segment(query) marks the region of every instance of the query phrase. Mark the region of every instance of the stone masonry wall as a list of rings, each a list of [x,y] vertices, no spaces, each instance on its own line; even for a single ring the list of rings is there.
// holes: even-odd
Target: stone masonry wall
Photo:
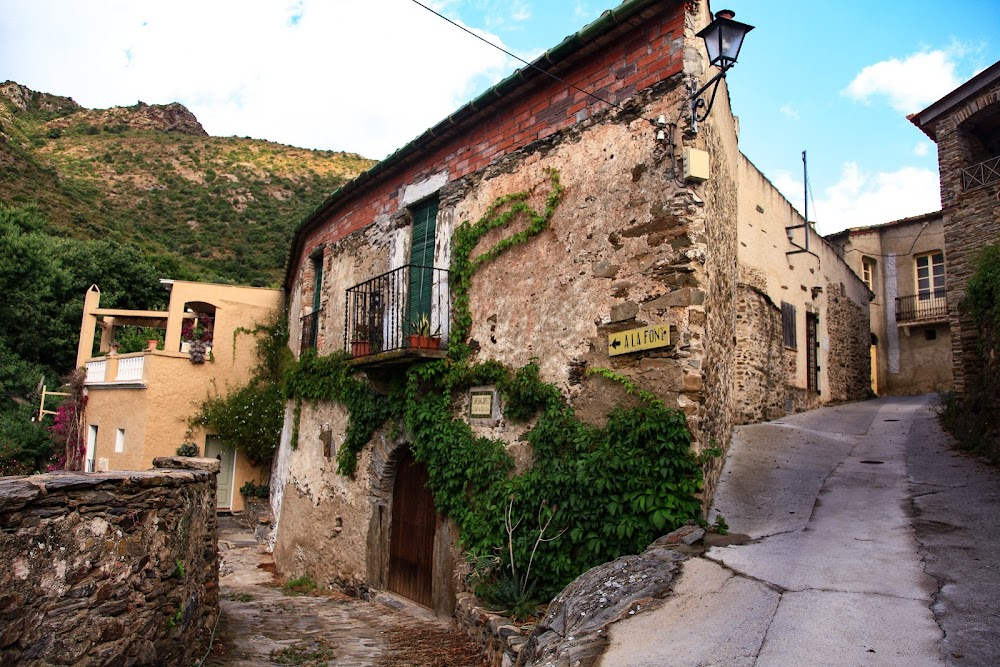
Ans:
[[[175,458],[157,459],[158,468],[197,466],[202,468],[100,473],[57,473],[0,479],[0,664],[73,666],[191,665],[205,654],[218,613],[218,579],[215,506],[217,460]]]
[[[785,414],[785,386],[787,379],[785,353],[783,345],[781,311],[765,293],[748,285],[742,285],[737,295],[736,310],[736,323],[737,335],[735,380],[737,390],[743,399],[739,402],[736,417],[737,424],[749,424],[778,418]]]
[[[845,295],[841,284],[827,283],[827,328],[836,334],[830,336],[830,352],[828,356],[827,379],[831,401],[863,400],[871,395],[870,376],[858,371],[870,366],[870,328],[869,313]]]
[[[986,115],[1000,106],[1000,81],[974,98],[969,99],[938,124],[936,129],[946,252],[946,272],[948,308],[951,325],[954,385],[957,392],[962,392],[976,376],[980,365],[977,350],[978,332],[969,314],[961,309],[967,282],[972,273],[976,255],[983,246],[1000,242],[1000,182],[963,190],[962,171],[992,156],[985,152],[980,142],[962,124],[975,121],[974,115]]]

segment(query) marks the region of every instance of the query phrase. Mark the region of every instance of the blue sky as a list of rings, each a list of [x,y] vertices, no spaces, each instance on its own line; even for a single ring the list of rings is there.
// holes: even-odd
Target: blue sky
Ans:
[[[0,0],[0,80],[11,79],[37,90],[70,96],[89,108],[178,101],[190,108],[212,135],[249,136],[309,148],[355,151],[372,158],[385,157],[520,64],[405,0]],[[741,120],[741,150],[801,209],[802,201],[801,151],[808,151],[811,192],[810,215],[822,233],[924,213],[938,207],[935,146],[905,119],[1000,58],[1000,13],[994,0],[884,2],[858,1],[725,0],[711,6],[736,10],[738,20],[755,25],[729,78],[733,110]],[[434,0],[427,4],[529,60],[618,4],[610,0]]]

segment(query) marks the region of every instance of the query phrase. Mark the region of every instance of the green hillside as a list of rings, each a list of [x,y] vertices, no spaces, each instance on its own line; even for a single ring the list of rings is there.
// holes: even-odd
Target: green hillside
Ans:
[[[138,105],[101,110],[84,109],[69,98],[36,92],[9,81],[0,85],[0,202],[19,207],[34,205],[47,222],[49,234],[82,239],[103,239],[136,245],[165,277],[267,286],[279,283],[294,226],[342,184],[374,163],[355,154],[301,149],[249,138],[209,137],[194,116],[181,105]]]

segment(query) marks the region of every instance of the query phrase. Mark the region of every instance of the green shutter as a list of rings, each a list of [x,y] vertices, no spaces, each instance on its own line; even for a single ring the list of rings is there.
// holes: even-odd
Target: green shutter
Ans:
[[[413,224],[410,257],[409,298],[408,317],[410,323],[415,324],[423,317],[431,318],[431,308],[436,221],[438,202],[435,198],[413,209]]]

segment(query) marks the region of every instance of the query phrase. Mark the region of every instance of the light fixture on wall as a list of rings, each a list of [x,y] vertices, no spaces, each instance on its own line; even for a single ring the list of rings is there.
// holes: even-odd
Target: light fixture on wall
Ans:
[[[719,84],[731,67],[735,64],[745,35],[755,27],[733,20],[735,13],[729,9],[717,12],[713,21],[697,34],[705,43],[711,65],[718,67],[720,71],[705,84],[699,88],[697,78],[691,78],[691,92],[689,96],[692,132],[697,132],[697,123],[706,119],[712,108]],[[711,95],[707,103],[703,95],[711,87]]]

